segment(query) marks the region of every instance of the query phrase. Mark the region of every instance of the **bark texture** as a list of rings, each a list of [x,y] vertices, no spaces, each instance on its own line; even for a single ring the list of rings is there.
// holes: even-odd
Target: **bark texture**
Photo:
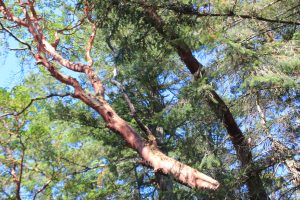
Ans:
[[[135,120],[139,127],[144,131],[147,136],[152,142],[153,143],[158,146],[161,151],[168,156],[168,152],[166,148],[164,148],[166,144],[164,142],[164,132],[162,127],[158,127],[154,125],[150,125],[151,129],[146,125],[142,122],[142,121],[137,115],[137,113],[135,107],[131,101],[125,90],[125,87],[119,82],[115,79],[117,75],[115,75],[111,81],[122,93],[123,97],[127,104],[130,111],[131,115]],[[155,173],[156,182],[158,186],[158,193],[159,199],[170,200],[174,199],[173,192],[173,182],[172,178],[168,175],[163,174],[159,172]],[[153,111],[156,112],[161,112],[164,107],[165,106],[161,104],[161,102],[156,100],[155,103],[157,105]],[[151,92],[159,95],[159,93],[155,88],[157,87],[151,87]],[[115,74],[117,74],[117,70],[116,72]]]
[[[20,0],[19,5],[23,12],[22,19],[14,15],[11,9],[8,8],[2,0],[0,0],[0,11],[6,20],[16,23],[17,26],[22,27],[28,30],[36,44],[36,48],[32,47],[28,44],[30,51],[37,63],[43,65],[55,79],[74,88],[74,93],[72,96],[80,100],[90,107],[97,111],[103,118],[108,128],[122,137],[127,142],[128,146],[138,152],[146,164],[152,167],[154,171],[172,175],[176,179],[183,184],[193,188],[199,188],[216,189],[219,187],[219,183],[210,177],[194,169],[167,156],[158,149],[157,146],[147,142],[141,137],[137,133],[129,124],[120,117],[104,99],[104,88],[99,78],[92,67],[93,63],[90,53],[96,33],[95,24],[90,17],[89,13],[86,14],[86,17],[92,25],[92,34],[90,35],[86,50],[86,56],[88,64],[74,63],[62,57],[56,50],[59,40],[56,36],[56,42],[52,45],[49,43],[44,35],[39,23],[41,17],[37,15],[34,7],[35,1],[29,1],[25,3]],[[85,74],[94,90],[94,94],[91,94],[86,91],[75,78],[64,74],[55,66],[58,65],[71,70]],[[86,9],[87,13],[90,9]]]

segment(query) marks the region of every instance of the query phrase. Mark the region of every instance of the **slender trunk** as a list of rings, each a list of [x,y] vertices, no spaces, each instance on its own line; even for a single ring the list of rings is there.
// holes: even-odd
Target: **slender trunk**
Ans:
[[[230,136],[232,142],[237,153],[237,156],[241,163],[241,168],[246,169],[252,162],[252,155],[251,150],[247,144],[244,136],[241,130],[237,124],[233,116],[225,102],[222,99],[213,89],[209,91],[211,98],[208,98],[209,104],[212,109],[221,120],[227,131]],[[144,9],[147,16],[147,19],[156,29],[163,37],[170,41],[170,44],[176,49],[178,54],[191,73],[194,75],[195,81],[202,77],[204,72],[203,65],[194,57],[190,48],[183,41],[177,42],[180,37],[173,31],[168,29],[162,19],[157,13],[155,9],[145,4]],[[249,190],[250,199],[257,200],[264,200],[269,198],[265,190],[262,182],[258,173],[246,172],[247,180],[246,184]]]
[[[25,150],[26,149],[22,149],[21,159],[19,169],[19,177],[17,181],[16,182],[16,199],[21,200],[20,194],[21,190],[22,174],[23,176],[24,162]],[[23,148],[24,148],[23,144],[22,143]]]
[[[159,186],[158,195],[159,196],[158,199],[161,200],[172,200],[174,199],[173,188],[173,183],[171,177],[167,175],[159,173],[156,173],[155,175]]]
[[[134,195],[134,199],[137,200],[141,200],[142,198],[141,199],[140,188],[140,182],[137,171],[137,166],[134,167],[135,177],[135,183],[136,185]]]
[[[155,173],[156,180],[159,186],[158,191],[159,200],[172,200],[174,199],[173,188],[173,182],[172,178],[168,175],[163,174],[158,172]],[[154,129],[153,132],[155,135],[157,144],[160,148],[160,149],[164,154],[168,155],[168,151],[164,146],[164,131],[162,127],[155,127],[155,131]]]
[[[14,182],[16,187],[15,192],[16,197],[14,197],[18,200],[21,200],[20,193],[20,184],[17,173],[17,160],[14,159],[12,150],[7,146],[4,151],[6,155],[6,156],[12,163],[10,171],[10,173],[13,179],[13,183]]]
[[[211,90],[212,98],[209,99],[209,104],[217,115],[222,121],[230,137],[234,147],[237,153],[238,160],[241,162],[241,166],[246,172],[247,181],[246,182],[249,191],[250,199],[253,200],[265,200],[269,199],[269,198],[264,188],[262,180],[260,178],[259,173],[254,173],[248,170],[247,171],[248,166],[252,163],[252,155],[251,150],[241,130],[237,124],[232,114],[226,104],[215,91]]]

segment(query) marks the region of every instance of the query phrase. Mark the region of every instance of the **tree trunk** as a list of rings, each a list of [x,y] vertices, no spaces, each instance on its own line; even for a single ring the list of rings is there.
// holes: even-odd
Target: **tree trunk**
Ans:
[[[245,170],[252,162],[252,154],[250,149],[241,130],[238,126],[232,114],[226,104],[215,91],[211,90],[210,92],[212,95],[212,99],[209,99],[209,103],[218,117],[221,119],[229,135],[235,149],[237,153],[238,158],[241,163],[241,167]],[[246,183],[250,194],[250,199],[255,200],[261,200],[259,199],[265,200],[269,198],[264,188],[258,172],[253,173],[246,169],[246,175],[247,179]]]
[[[158,172],[155,173],[156,180],[158,184],[158,190],[159,200],[172,200],[174,199],[173,188],[173,182],[172,178],[168,175],[165,175]],[[161,151],[167,155],[168,155],[168,151],[164,146],[164,131],[162,127],[155,127],[155,131],[154,129],[153,132],[155,135],[157,144]]]
[[[248,165],[252,163],[252,154],[250,149],[246,142],[243,134],[236,122],[233,116],[225,102],[222,99],[214,90],[210,90],[211,98],[208,99],[210,106],[223,123],[230,137],[235,149],[242,168],[246,169]],[[177,42],[180,37],[173,31],[168,29],[162,19],[157,13],[155,9],[145,4],[145,1],[142,2],[143,7],[147,16],[147,19],[166,40],[169,40],[171,45],[176,49],[178,54],[191,73],[194,75],[195,80],[197,80],[203,76],[204,72],[203,65],[193,56],[190,48],[183,41]],[[253,173],[247,172],[246,175],[248,177],[246,183],[249,190],[250,199],[257,200],[264,200],[269,198],[265,190],[262,182],[258,173]]]
[[[172,200],[174,199],[173,188],[173,183],[171,177],[167,175],[159,173],[155,173],[156,179],[158,183],[159,188],[158,189],[158,199],[161,200]]]

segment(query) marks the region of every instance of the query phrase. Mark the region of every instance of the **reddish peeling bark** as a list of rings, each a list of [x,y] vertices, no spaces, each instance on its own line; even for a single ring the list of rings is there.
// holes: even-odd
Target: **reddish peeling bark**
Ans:
[[[152,126],[151,131],[148,126],[143,123],[137,115],[136,110],[134,106],[126,92],[124,86],[115,79],[116,75],[115,74],[111,81],[114,85],[116,85],[123,95],[123,97],[127,104],[130,111],[131,115],[135,120],[138,125],[147,135],[149,141],[151,141],[151,144],[154,144],[160,147],[160,149],[163,153],[167,155],[168,153],[163,147],[163,131],[157,129],[158,127],[151,125],[149,126]],[[174,199],[173,190],[173,182],[172,178],[168,175],[160,173],[161,172],[156,172],[155,175],[158,191],[158,199],[169,200],[170,200]],[[157,112],[161,112],[164,106],[160,105],[161,106],[157,106],[162,109],[159,109],[155,111]],[[152,94],[153,93],[157,93],[156,89],[152,88],[151,89]],[[155,102],[159,104],[161,103],[157,102]]]
[[[84,102],[88,105],[93,107],[97,111],[98,111],[106,122],[108,128],[121,135],[131,148],[135,149],[144,160],[145,163],[150,166],[156,171],[160,171],[160,172],[174,176],[177,180],[183,184],[193,188],[199,188],[218,189],[219,183],[213,179],[200,172],[169,157],[162,153],[155,145],[151,145],[143,140],[127,122],[120,118],[107,102],[101,98],[99,103],[101,104],[94,106],[92,102]],[[82,94],[80,94],[76,97],[86,101],[87,99],[81,97]]]
[[[214,112],[221,120],[229,135],[235,149],[237,153],[238,158],[241,163],[242,168],[245,169],[252,163],[252,154],[250,149],[241,130],[237,124],[230,110],[226,104],[220,96],[214,90],[210,90],[209,92],[211,96],[208,100],[210,106]],[[146,4],[146,1],[143,0],[141,4],[145,11],[147,18],[146,18],[152,25],[165,39],[169,40],[171,45],[175,48],[182,61],[193,75],[196,80],[202,77],[204,72],[203,65],[194,57],[190,48],[183,41],[179,42],[175,42],[180,38],[174,31],[168,29],[161,17],[159,16],[154,8]],[[246,181],[249,191],[250,199],[256,200],[265,199],[269,199],[259,175],[259,173],[252,173],[246,170],[247,182]]]
[[[108,128],[122,137],[127,142],[128,146],[138,152],[146,164],[152,167],[155,171],[159,171],[163,173],[172,175],[176,179],[183,184],[193,188],[199,188],[216,189],[219,187],[219,183],[215,180],[204,174],[163,154],[156,146],[147,142],[137,134],[137,132],[125,121],[120,117],[117,114],[105,100],[104,97],[104,88],[99,78],[92,68],[93,61],[90,54],[96,32],[95,24],[91,20],[90,16],[85,16],[92,24],[92,33],[87,44],[86,51],[87,64],[73,63],[61,56],[56,50],[59,40],[57,33],[53,45],[51,45],[43,34],[39,24],[40,17],[36,13],[34,7],[34,1],[30,0],[24,3],[20,0],[19,3],[20,8],[22,8],[25,19],[21,19],[13,15],[10,9],[8,9],[2,0],[0,0],[0,11],[4,15],[4,19],[14,22],[19,26],[25,27],[33,37],[37,45],[35,50],[31,47],[29,48],[37,63],[43,65],[51,74],[55,78],[61,82],[73,87],[75,92],[72,96],[79,99],[87,105],[96,110],[103,118]],[[54,63],[48,59],[50,58],[62,66],[71,70],[85,74],[90,82],[94,90],[94,95],[87,93],[76,79],[72,77],[64,75],[56,68]],[[86,9],[87,11],[91,9]]]

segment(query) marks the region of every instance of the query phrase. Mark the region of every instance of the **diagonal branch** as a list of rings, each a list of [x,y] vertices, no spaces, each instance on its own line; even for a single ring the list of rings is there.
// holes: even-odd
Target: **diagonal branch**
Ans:
[[[28,31],[34,38],[37,43],[37,53],[33,55],[36,61],[47,69],[51,74],[55,78],[59,81],[73,87],[75,91],[72,96],[79,99],[100,114],[105,122],[107,127],[115,133],[122,137],[127,143],[129,147],[135,150],[143,159],[146,162],[153,168],[155,172],[159,171],[165,174],[170,174],[180,182],[183,184],[193,188],[217,189],[219,187],[219,183],[212,178],[204,174],[189,166],[177,161],[161,152],[156,146],[146,141],[138,135],[138,134],[128,123],[117,114],[104,98],[104,89],[98,76],[92,68],[91,66],[79,64],[75,64],[61,57],[47,41],[44,35],[39,31],[38,18],[37,16],[31,19],[25,9],[24,11],[26,19],[28,23],[18,25],[27,27]],[[48,54],[64,67],[68,68],[74,71],[78,70],[79,71],[85,73],[93,87],[96,95],[89,95],[75,78],[62,74],[48,58]],[[10,13],[3,3],[3,0],[0,0],[0,11],[5,15]],[[12,22],[19,19],[14,18],[9,18]],[[33,3],[30,1],[31,5],[33,8]],[[20,4],[21,7],[25,5]]]
[[[43,34],[38,22],[39,20],[35,12],[34,12],[32,17],[30,17],[27,10],[25,5],[20,3],[21,8],[22,7],[26,20],[27,23],[24,22],[17,17],[13,15],[9,9],[8,10],[3,2],[4,1],[0,1],[0,11],[11,21],[15,22],[21,26],[28,28],[29,32],[31,33],[38,44],[38,50],[44,50],[44,52],[53,57],[55,61],[59,63],[63,66],[73,71],[80,72],[84,72],[84,69],[86,66],[80,63],[74,63],[62,57],[55,49],[46,39],[46,38]],[[34,9],[33,6],[33,2],[29,2],[27,3],[30,5],[30,9],[33,13]]]
[[[20,19],[12,14],[10,10],[8,9],[7,8],[3,1],[1,0],[0,3],[0,12],[2,12],[4,16],[4,19],[8,19],[7,20],[16,22],[18,25],[23,26],[27,26],[27,23],[23,20]]]
[[[130,110],[131,114],[132,117],[134,118],[138,125],[148,136],[153,135],[150,129],[138,118],[135,107],[134,106],[126,92],[124,86],[119,82],[115,79],[114,78],[111,80],[111,84],[112,83],[120,90],[123,95],[123,97],[127,104]]]
[[[38,191],[34,194],[33,199],[34,200],[35,200],[38,194],[42,192],[49,186],[52,181],[52,179],[49,179]]]
[[[57,33],[62,33],[66,31],[70,31],[76,29],[76,28],[81,26],[84,22],[86,18],[86,16],[85,16],[79,20],[75,25],[71,26],[66,26],[66,27],[62,29],[56,30]]]
[[[22,44],[26,46],[27,46],[27,48],[31,51],[32,49],[30,44],[24,41],[19,38],[14,34],[13,34],[11,30],[7,28],[0,22],[0,24],[1,28],[5,31],[12,37],[17,41]]]
[[[0,116],[0,119],[5,117],[13,115],[13,116],[17,116],[22,114],[23,113],[36,101],[43,100],[53,97],[60,97],[73,96],[73,94],[69,93],[65,93],[67,94],[52,94],[42,97],[35,98],[30,100],[30,101],[21,111],[17,112],[13,112],[5,114]]]
[[[208,102],[209,106],[210,106],[215,114],[219,117],[227,131],[227,132],[230,137],[234,147],[237,153],[238,158],[241,163],[242,168],[247,168],[247,166],[251,164],[252,160],[252,155],[251,150],[247,144],[244,136],[239,126],[235,120],[233,115],[224,100],[219,96],[215,90],[211,89],[207,91],[209,95]],[[167,28],[165,23],[162,18],[158,14],[155,7],[150,7],[147,5],[145,0],[142,0],[141,4],[145,12],[146,18],[150,23],[157,31],[163,37],[176,49],[179,56],[183,62],[189,70],[193,75],[195,80],[198,80],[205,75],[204,72],[204,66],[193,56],[192,51],[187,44],[182,41],[177,43],[176,40],[179,40],[180,36],[173,31]],[[263,186],[263,184],[258,174],[253,174],[249,173],[246,175],[252,178],[247,181],[247,185],[249,189],[250,195],[253,199],[260,199],[258,198],[268,199],[267,194]],[[259,191],[256,189],[259,188]]]

